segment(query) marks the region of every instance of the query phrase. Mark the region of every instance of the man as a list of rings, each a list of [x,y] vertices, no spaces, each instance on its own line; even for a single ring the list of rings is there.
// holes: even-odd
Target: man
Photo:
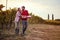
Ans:
[[[25,6],[22,6],[22,14],[21,12],[22,22],[23,28],[22,35],[24,35],[27,28],[27,21],[28,17],[27,17],[29,14],[27,10],[25,10]]]

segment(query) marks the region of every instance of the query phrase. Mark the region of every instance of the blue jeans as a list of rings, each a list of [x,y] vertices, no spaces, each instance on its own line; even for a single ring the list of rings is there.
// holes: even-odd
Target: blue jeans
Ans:
[[[27,20],[22,20],[23,30],[23,34],[24,34],[27,28]]]

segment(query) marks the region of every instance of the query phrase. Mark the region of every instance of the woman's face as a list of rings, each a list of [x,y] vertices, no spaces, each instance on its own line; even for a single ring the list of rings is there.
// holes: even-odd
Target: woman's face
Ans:
[[[17,9],[20,11],[20,8]]]
[[[21,9],[19,7],[18,10],[19,11],[21,12]]]
[[[18,11],[21,11],[20,7],[19,9],[18,7]]]

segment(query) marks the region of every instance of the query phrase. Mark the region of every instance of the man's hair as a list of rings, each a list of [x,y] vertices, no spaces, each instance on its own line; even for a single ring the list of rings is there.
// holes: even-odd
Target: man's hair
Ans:
[[[25,6],[22,6],[22,8],[25,8]]]

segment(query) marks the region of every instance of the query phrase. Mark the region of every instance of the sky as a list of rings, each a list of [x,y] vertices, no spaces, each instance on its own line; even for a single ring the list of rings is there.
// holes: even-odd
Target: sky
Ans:
[[[17,9],[18,7],[22,8],[20,7],[24,5],[29,12],[30,14],[32,11],[33,14],[41,17],[44,19],[48,19],[47,18],[48,13],[50,16],[50,20],[53,13],[54,15],[55,20],[56,19],[60,19],[60,0],[7,0],[8,1],[7,4],[7,6],[8,4],[7,9],[12,8],[16,7]],[[6,6],[6,0],[1,0],[0,0],[0,4],[4,4],[2,5]],[[5,10],[6,8],[6,7],[2,9]]]

